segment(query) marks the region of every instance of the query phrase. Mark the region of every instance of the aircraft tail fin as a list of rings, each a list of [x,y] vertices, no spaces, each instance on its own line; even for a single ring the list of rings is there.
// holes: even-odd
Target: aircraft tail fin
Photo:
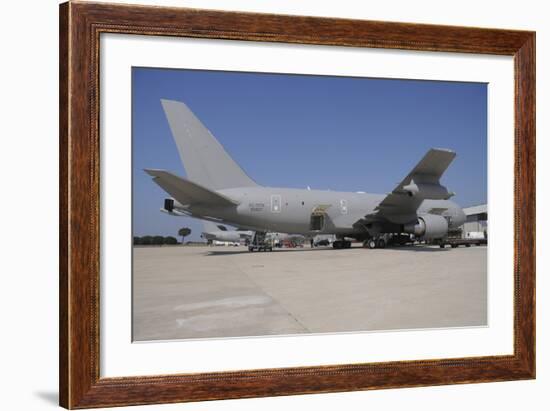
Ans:
[[[214,191],[208,189],[200,185],[177,176],[167,171],[161,170],[146,169],[145,171],[154,178],[153,180],[162,188],[175,199],[184,206],[190,204],[200,204],[218,206],[234,206],[240,203]]]
[[[170,126],[173,137],[176,144],[188,178],[212,190],[217,190],[229,188],[258,186],[228,154],[223,147],[187,106],[181,102],[163,99],[161,102]]]

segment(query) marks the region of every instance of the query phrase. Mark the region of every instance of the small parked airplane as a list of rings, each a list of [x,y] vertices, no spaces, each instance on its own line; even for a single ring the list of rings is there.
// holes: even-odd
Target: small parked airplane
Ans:
[[[240,230],[230,230],[225,226],[221,224],[216,224],[212,222],[208,221],[203,221],[203,228],[204,230],[201,235],[204,239],[211,241],[215,241],[236,243],[240,243],[241,240],[252,241],[255,233],[254,231]]]
[[[219,223],[224,223],[256,231],[256,236],[264,236],[267,231],[297,234],[312,237],[318,234],[334,234],[338,240],[333,242],[333,248],[350,248],[352,239],[363,241],[368,248],[386,247],[385,234],[408,233],[424,239],[440,239],[446,237],[449,230],[457,228],[463,224],[466,218],[461,208],[448,199],[455,195],[440,183],[440,178],[457,154],[449,149],[430,149],[420,161],[389,194],[373,194],[362,192],[341,192],[304,189],[264,187],[252,180],[229,155],[222,146],[184,103],[176,101],[161,100],[162,104],[188,178],[179,177],[168,171],[157,169],[145,169],[156,183],[172,197],[164,200],[164,211],[173,214],[190,216]]]

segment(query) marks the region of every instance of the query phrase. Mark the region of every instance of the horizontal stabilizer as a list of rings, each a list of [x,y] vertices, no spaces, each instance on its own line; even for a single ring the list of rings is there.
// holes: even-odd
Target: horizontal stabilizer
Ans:
[[[162,188],[182,205],[197,205],[222,206],[234,206],[240,203],[223,195],[190,181],[177,176],[167,171],[162,170],[146,169],[145,171],[154,178],[153,180]]]
[[[220,224],[210,221],[206,220],[202,220],[203,225],[204,233],[212,233],[220,231],[227,231],[226,227]],[[222,230],[221,226],[222,227],[224,228]]]

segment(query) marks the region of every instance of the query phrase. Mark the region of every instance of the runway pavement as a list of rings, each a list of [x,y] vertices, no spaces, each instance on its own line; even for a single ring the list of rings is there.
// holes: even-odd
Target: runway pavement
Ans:
[[[447,327],[479,326],[487,324],[487,247],[458,248],[454,249],[422,246],[368,250],[358,246],[345,250],[326,248],[281,249],[270,252],[249,253],[246,247],[164,246],[162,247],[134,247],[133,282],[133,336],[136,341],[200,338],[249,336]]]

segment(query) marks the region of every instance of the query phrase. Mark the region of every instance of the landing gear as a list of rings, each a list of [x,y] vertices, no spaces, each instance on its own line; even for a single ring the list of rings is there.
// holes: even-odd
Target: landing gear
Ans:
[[[338,249],[351,248],[351,243],[350,241],[342,240],[337,240],[332,243],[334,249]]]
[[[383,238],[371,238],[369,239],[364,241],[363,246],[368,248],[370,249],[381,248],[381,249],[386,247],[386,240]]]
[[[370,239],[365,242],[366,246],[370,249],[375,249],[376,247],[376,241],[374,239]]]

